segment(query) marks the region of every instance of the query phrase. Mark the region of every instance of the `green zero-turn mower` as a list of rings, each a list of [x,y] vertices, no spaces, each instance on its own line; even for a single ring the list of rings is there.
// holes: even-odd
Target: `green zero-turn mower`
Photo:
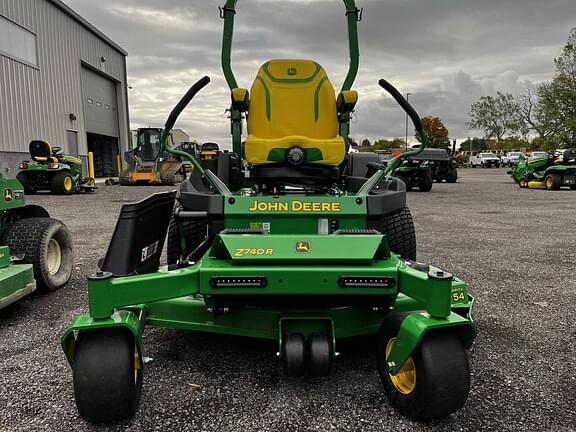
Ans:
[[[533,159],[528,159],[521,155],[517,166],[508,172],[521,188],[544,188],[548,190],[557,190],[564,186],[568,187],[572,190],[576,190],[576,149],[567,149],[557,156],[552,152],[545,156],[540,156]]]
[[[231,123],[233,152],[220,151],[207,162],[166,146],[167,151],[187,159],[195,166],[191,178],[182,183],[179,193],[157,193],[140,202],[124,205],[100,270],[88,278],[89,312],[76,317],[61,338],[62,347],[73,370],[74,393],[79,414],[90,423],[114,422],[134,415],[139,404],[145,367],[142,334],[146,325],[151,326],[270,339],[278,342],[278,354],[284,375],[328,375],[342,338],[378,333],[377,358],[381,381],[391,403],[411,419],[429,419],[447,416],[463,406],[469,392],[470,374],[466,351],[478,333],[471,315],[473,301],[464,282],[438,267],[416,261],[416,240],[404,184],[389,175],[403,160],[424,150],[426,144],[391,160],[383,170],[377,154],[347,153],[350,114],[358,96],[351,88],[358,69],[357,23],[362,15],[353,0],[345,0],[351,58],[348,74],[338,97],[320,64],[305,60],[272,60],[262,65],[250,92],[238,87],[229,62],[237,0],[228,0],[220,12],[224,20],[222,64],[231,92]],[[163,146],[179,114],[210,80],[207,76],[194,84],[168,117],[162,136]],[[379,82],[407,112],[424,138],[419,116],[397,90],[384,79]],[[160,257],[167,236],[167,266],[160,266]],[[242,142],[242,124],[247,117],[247,140]]]
[[[73,257],[71,236],[66,226],[60,221],[50,218],[48,213],[44,208],[34,205],[26,205],[24,199],[24,188],[17,180],[4,178],[0,173],[0,262],[0,309],[31,293],[38,288],[39,291],[48,292],[57,290],[69,281],[73,267]]]
[[[97,188],[94,178],[90,177],[83,177],[82,161],[73,156],[63,154],[60,147],[52,147],[48,142],[39,140],[30,141],[29,148],[30,156],[33,162],[25,161],[20,163],[20,169],[16,177],[24,187],[26,194],[33,194],[40,190],[48,190],[55,194],[67,195],[76,192],[94,192]]]
[[[423,152],[417,152],[419,153],[411,157],[407,157],[403,158],[401,163],[391,172],[392,176],[402,181],[405,185],[407,190],[410,191],[417,187],[420,192],[428,192],[433,188],[434,173],[433,168],[429,163],[428,159],[421,157]],[[382,164],[379,168],[384,169],[392,158],[392,153],[387,152],[378,154]],[[435,149],[426,149],[425,152]],[[369,175],[374,172],[369,171]]]

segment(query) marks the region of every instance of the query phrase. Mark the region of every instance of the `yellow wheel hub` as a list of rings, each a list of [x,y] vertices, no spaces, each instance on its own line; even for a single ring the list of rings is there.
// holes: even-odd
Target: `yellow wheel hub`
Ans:
[[[554,183],[554,182],[553,178],[549,176],[549,177],[546,178],[545,183],[546,188],[551,189]]]
[[[47,253],[47,263],[48,271],[50,275],[55,275],[60,270],[62,259],[62,255],[61,248],[58,242],[54,239],[50,239],[48,244]]]
[[[412,393],[416,386],[416,369],[412,357],[409,357],[396,375],[388,374],[392,383],[399,392],[406,395]],[[390,353],[394,345],[396,338],[393,338],[388,341],[386,348],[386,358],[388,359]]]
[[[64,187],[66,191],[71,191],[73,187],[73,182],[71,177],[66,177],[64,181]]]

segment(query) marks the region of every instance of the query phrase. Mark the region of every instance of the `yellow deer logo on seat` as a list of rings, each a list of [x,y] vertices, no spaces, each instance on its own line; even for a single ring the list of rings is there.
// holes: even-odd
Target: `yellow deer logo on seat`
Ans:
[[[296,252],[301,253],[309,253],[311,248],[310,247],[310,243],[305,241],[298,241],[295,246]]]

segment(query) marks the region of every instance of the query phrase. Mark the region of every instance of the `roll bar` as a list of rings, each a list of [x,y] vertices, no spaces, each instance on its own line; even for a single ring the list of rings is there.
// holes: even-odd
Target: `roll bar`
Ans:
[[[224,19],[224,26],[221,58],[222,68],[227,82],[230,89],[237,88],[238,85],[231,66],[231,52],[233,39],[234,25],[234,21],[236,13],[236,9],[237,0],[226,0],[226,4],[219,8],[220,12],[220,17]],[[350,63],[348,73],[342,86],[342,90],[350,90],[354,82],[357,75],[359,64],[359,48],[357,28],[357,23],[362,19],[362,10],[357,8],[354,0],[343,0],[345,5],[348,28]]]
[[[397,89],[390,83],[383,79],[379,79],[379,85],[386,90],[405,111],[412,121],[416,130],[420,134],[422,142],[419,148],[402,153],[389,161],[385,168],[378,171],[364,183],[357,194],[368,194],[381,183],[382,180],[388,176],[399,166],[401,162],[407,158],[421,153],[428,145],[428,137],[423,127],[419,116],[415,110]]]

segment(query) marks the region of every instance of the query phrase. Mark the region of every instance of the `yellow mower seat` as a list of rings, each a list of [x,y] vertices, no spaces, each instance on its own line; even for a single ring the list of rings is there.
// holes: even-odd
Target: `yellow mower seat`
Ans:
[[[247,162],[253,165],[257,165],[286,162],[287,151],[293,147],[299,147],[304,151],[306,163],[334,166],[340,165],[345,157],[346,147],[344,139],[338,135],[338,123],[336,99],[334,89],[323,68],[317,63],[307,60],[271,60],[261,67],[251,89],[248,113],[248,135],[245,146],[245,154]]]

